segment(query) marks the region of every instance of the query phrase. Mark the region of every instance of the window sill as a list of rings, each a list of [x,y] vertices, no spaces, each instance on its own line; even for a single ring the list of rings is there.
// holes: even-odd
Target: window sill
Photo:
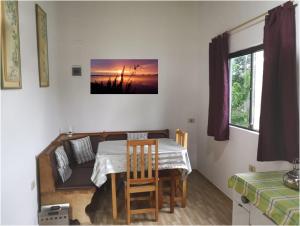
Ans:
[[[237,129],[243,131],[258,135],[259,135],[259,131],[252,130],[247,128],[237,126],[230,124],[229,123],[229,127]]]

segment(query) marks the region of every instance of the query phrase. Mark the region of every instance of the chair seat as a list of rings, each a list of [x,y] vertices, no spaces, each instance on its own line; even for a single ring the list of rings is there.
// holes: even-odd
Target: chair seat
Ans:
[[[142,179],[129,179],[130,184],[134,185],[143,184],[147,184],[154,183],[156,182],[156,178],[144,178]]]
[[[129,188],[128,192],[131,193],[137,193],[146,192],[150,192],[155,191],[155,185],[145,185],[143,186],[139,186],[129,187]]]
[[[155,183],[156,181],[156,179],[155,178],[151,178],[151,179],[146,178],[141,180],[140,179],[136,180],[138,179],[129,179],[130,185],[136,186],[143,185],[151,185]],[[124,180],[124,185],[127,185],[127,180]],[[159,180],[160,179],[157,179],[157,183]]]

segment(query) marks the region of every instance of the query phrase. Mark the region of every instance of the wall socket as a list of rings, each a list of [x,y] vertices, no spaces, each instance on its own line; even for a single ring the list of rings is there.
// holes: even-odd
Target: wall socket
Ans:
[[[256,167],[253,165],[249,164],[249,171],[252,172],[256,172]]]
[[[35,185],[35,181],[34,179],[31,183],[31,190],[34,190],[36,183]]]

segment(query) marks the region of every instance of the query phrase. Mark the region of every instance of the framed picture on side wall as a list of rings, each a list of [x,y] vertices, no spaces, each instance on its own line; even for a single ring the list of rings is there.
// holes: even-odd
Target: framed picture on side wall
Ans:
[[[47,28],[47,16],[44,10],[37,4],[36,5],[36,19],[37,39],[38,55],[39,75],[39,79],[40,87],[48,87],[49,85],[49,76],[48,55],[48,49]]]
[[[20,45],[19,28],[18,3],[17,1],[0,1],[1,21],[1,55],[0,53],[1,65],[0,69],[1,75],[1,89],[15,89],[22,88],[21,69]]]

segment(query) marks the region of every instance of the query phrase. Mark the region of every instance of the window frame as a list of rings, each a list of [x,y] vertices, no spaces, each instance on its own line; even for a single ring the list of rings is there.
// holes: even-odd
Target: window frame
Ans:
[[[230,85],[229,90],[230,88],[230,121],[229,125],[232,126],[243,129],[259,133],[259,130],[257,130],[253,129],[252,118],[252,106],[253,86],[253,57],[254,53],[261,51],[264,51],[263,44],[261,44],[252,47],[234,52],[229,54],[228,56],[228,60]],[[249,105],[250,103],[249,110],[249,116],[248,120],[249,124],[249,127],[245,127],[240,125],[238,125],[231,123],[231,103],[232,95],[231,91],[232,87],[231,80],[232,80],[231,75],[231,65],[230,63],[232,58],[240,57],[243,56],[248,55],[251,54],[251,61],[250,66],[251,64],[250,74],[251,78],[250,87],[250,98]]]

